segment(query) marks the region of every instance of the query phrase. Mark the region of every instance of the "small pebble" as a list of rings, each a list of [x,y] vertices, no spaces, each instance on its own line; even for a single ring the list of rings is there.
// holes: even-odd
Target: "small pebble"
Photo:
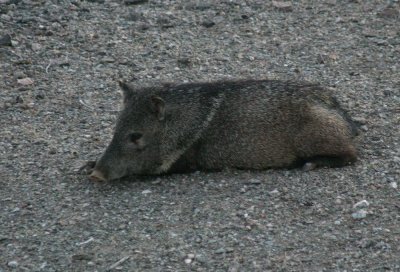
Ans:
[[[38,43],[32,43],[31,46],[33,51],[38,51],[43,47]]]
[[[152,191],[148,189],[143,191],[142,190],[142,194],[147,195],[145,194],[150,194],[151,192]]]
[[[272,5],[278,10],[279,10],[283,12],[289,12],[293,11],[292,3],[288,1],[272,1]]]
[[[181,58],[177,60],[178,64],[184,65],[186,66],[190,65],[191,61],[191,59],[189,58]]]
[[[14,208],[11,212],[13,213],[18,212],[21,210],[19,209],[21,208],[18,207]]]
[[[368,201],[367,200],[363,200],[361,201],[360,201],[353,205],[353,208],[365,208],[369,206],[370,205]]]
[[[80,261],[85,260],[89,261],[93,259],[93,256],[92,256],[88,254],[75,254],[73,255],[72,256],[72,260],[75,261]]]
[[[31,78],[27,77],[25,78],[19,79],[18,78],[17,83],[22,85],[24,86],[33,84],[34,82]]]
[[[200,24],[203,26],[207,28],[209,28],[215,25],[215,23],[213,21],[209,20],[205,21],[204,21]]]
[[[43,269],[42,270],[47,266],[47,262],[43,262],[40,266],[39,269]]]
[[[195,240],[196,243],[201,243],[203,239],[202,238],[201,236],[197,236]]]
[[[124,3],[126,5],[135,5],[142,4],[148,2],[148,0],[125,0]]]
[[[26,76],[24,72],[20,71],[16,71],[14,74],[14,76],[18,79],[26,78]]]
[[[190,259],[194,259],[195,257],[196,256],[192,253],[191,253],[186,256]]]
[[[366,217],[367,216],[367,212],[366,210],[362,210],[362,209],[358,211],[353,213],[352,214],[353,219],[362,219]]]
[[[157,180],[152,181],[152,184],[160,184],[161,183],[161,179],[159,178],[155,179]]]
[[[252,180],[251,178],[249,182],[252,184],[261,184],[261,180],[253,178]]]
[[[390,183],[390,186],[395,189],[399,188],[398,187],[397,182],[394,181]]]
[[[115,62],[115,59],[111,57],[107,57],[107,56],[103,58],[102,57],[101,63],[111,63]]]
[[[192,253],[188,254],[187,255],[187,256],[184,261],[187,265],[188,264],[192,263],[195,257],[196,256]]]
[[[6,14],[2,14],[0,17],[2,19],[5,21],[10,21],[11,19],[11,17],[10,16]]]
[[[19,265],[17,261],[11,261],[7,263],[8,266],[14,268],[18,267],[18,265]]]
[[[8,35],[4,35],[0,37],[0,46],[12,46],[11,36],[7,34]]]
[[[277,194],[280,192],[276,189],[273,189],[275,190],[268,192],[271,194]]]

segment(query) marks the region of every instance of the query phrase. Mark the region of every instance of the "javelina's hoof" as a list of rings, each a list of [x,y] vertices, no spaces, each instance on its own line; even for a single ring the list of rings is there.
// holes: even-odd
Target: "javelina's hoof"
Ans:
[[[93,170],[91,174],[90,173],[89,178],[93,181],[99,182],[104,181],[106,181],[106,179],[103,174],[99,171],[97,170]]]

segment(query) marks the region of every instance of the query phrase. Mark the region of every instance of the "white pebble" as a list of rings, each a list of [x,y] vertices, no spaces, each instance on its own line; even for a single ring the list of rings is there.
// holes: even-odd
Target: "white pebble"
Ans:
[[[31,78],[27,77],[22,79],[17,79],[17,83],[25,86],[28,85],[30,85],[34,83],[34,82]]]
[[[397,182],[394,181],[390,183],[390,186],[395,189],[399,188],[398,187]]]
[[[188,258],[187,258],[183,261],[187,264],[188,264],[192,263],[192,259]]]
[[[149,194],[151,193],[151,190],[147,190],[149,189],[142,191],[142,194],[146,194],[144,195]]]
[[[365,208],[369,206],[370,205],[368,201],[367,200],[363,200],[361,201],[360,201],[353,205],[353,208]]]
[[[17,261],[11,261],[6,264],[10,267],[11,267],[15,268],[19,266],[17,265],[19,265]]]

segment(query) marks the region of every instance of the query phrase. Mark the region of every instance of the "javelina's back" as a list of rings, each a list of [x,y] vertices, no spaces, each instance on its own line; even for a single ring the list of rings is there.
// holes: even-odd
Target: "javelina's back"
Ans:
[[[246,169],[261,169],[281,167],[289,167],[310,162],[314,165],[340,166],[356,160],[356,151],[352,143],[352,125],[346,114],[340,109],[330,90],[313,84],[288,82],[273,80],[249,80],[232,82],[200,83],[177,85],[172,84],[159,87],[136,90],[131,86],[122,83],[125,95],[125,108],[121,114],[112,143],[97,164],[92,177],[100,179],[113,179],[129,174],[153,174],[200,169],[221,169],[227,167]],[[142,134],[143,142],[150,143],[148,148],[138,152],[133,149],[128,152],[129,146],[122,141],[133,131]],[[163,118],[153,118],[155,113],[159,117]],[[146,113],[146,108],[153,109]]]
[[[339,107],[332,95],[332,91],[313,84],[277,81],[256,81],[224,82],[222,89],[224,89],[222,102],[213,118],[193,149],[187,152],[188,156],[197,158],[194,168],[211,169],[220,169],[226,167],[232,167],[246,169],[262,169],[274,167],[290,167],[300,163],[311,162],[327,165],[340,165],[355,160],[356,152],[352,144],[352,124],[348,122],[346,115]],[[208,84],[208,92],[215,92],[222,87],[218,84]],[[182,160],[191,161],[182,156]]]

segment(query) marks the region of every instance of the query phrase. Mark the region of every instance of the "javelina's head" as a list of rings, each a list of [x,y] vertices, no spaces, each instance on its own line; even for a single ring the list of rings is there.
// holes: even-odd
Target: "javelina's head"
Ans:
[[[136,90],[127,83],[121,82],[119,84],[123,91],[123,109],[120,113],[112,140],[106,150],[97,162],[90,176],[90,179],[104,181],[117,179],[128,175],[139,174],[150,174],[155,173],[161,164],[160,153],[160,143],[162,138],[164,123],[164,112],[165,105],[163,99],[156,95],[152,94],[151,90]]]

